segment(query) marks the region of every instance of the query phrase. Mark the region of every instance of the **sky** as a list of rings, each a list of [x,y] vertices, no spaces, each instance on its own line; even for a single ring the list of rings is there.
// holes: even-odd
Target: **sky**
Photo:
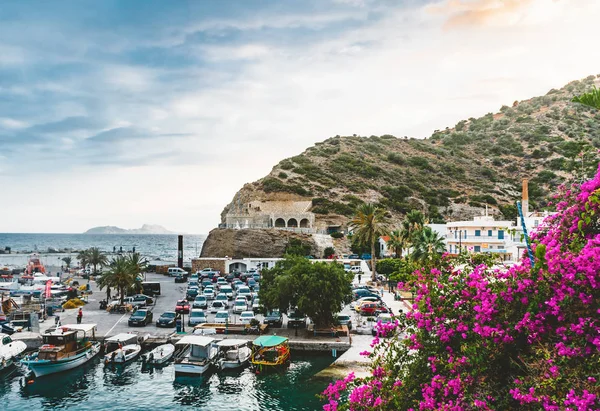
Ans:
[[[593,0],[280,0],[110,1],[64,0],[60,2],[4,0],[0,10],[0,232],[82,232],[94,226],[140,227],[144,223],[161,225],[171,230],[190,233],[206,233],[220,222],[220,212],[242,186],[266,175],[280,160],[297,154],[316,143],[335,135],[392,135],[422,138],[464,119],[498,111],[502,105],[541,94],[600,71],[600,53],[595,53],[600,2]]]

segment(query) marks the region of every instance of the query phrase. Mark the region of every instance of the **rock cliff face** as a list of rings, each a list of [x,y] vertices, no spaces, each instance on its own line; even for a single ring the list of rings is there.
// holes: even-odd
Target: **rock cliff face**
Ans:
[[[322,255],[322,251],[316,243],[311,235],[281,230],[257,229],[245,229],[241,230],[229,229],[214,229],[209,234],[203,245],[201,253],[201,257],[213,257],[222,258],[227,256],[234,258],[245,258],[254,257],[277,258],[283,256],[285,248],[289,241],[293,238],[301,240],[304,244],[308,244],[312,247],[311,254],[316,255]]]

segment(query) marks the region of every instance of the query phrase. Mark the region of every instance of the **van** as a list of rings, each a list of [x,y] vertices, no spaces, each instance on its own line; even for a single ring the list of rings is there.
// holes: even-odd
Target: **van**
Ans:
[[[160,295],[161,293],[161,286],[159,282],[142,282],[142,285],[143,293],[149,296]]]
[[[169,267],[168,270],[167,275],[168,273],[169,277],[174,277],[180,275],[186,276],[188,275],[186,271],[181,268],[177,267]]]

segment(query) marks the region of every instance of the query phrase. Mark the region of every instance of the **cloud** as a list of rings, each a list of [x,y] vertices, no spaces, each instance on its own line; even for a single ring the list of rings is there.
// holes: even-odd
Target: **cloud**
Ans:
[[[522,17],[524,12],[533,0],[447,0],[439,4],[433,5],[429,7],[430,11],[434,13],[446,16],[447,20],[443,26],[447,29],[454,29],[468,27],[474,27],[490,25],[494,25],[517,24]]]

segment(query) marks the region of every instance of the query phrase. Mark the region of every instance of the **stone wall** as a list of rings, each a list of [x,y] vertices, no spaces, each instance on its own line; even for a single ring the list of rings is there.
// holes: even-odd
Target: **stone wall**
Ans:
[[[192,273],[199,271],[205,268],[211,268],[215,270],[219,270],[222,274],[226,272],[226,263],[228,260],[221,258],[217,258],[213,259],[209,258],[202,258],[198,259],[192,259]]]

